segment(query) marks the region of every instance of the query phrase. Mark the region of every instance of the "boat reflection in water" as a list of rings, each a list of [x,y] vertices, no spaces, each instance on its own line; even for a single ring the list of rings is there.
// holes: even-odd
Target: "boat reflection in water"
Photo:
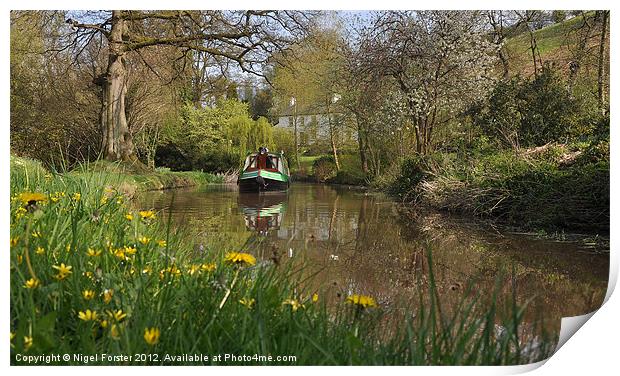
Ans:
[[[282,223],[283,217],[286,210],[287,201],[288,197],[286,192],[265,192],[261,193],[240,193],[237,200],[239,207],[243,214],[246,227],[248,230],[253,231],[262,236],[267,236],[271,230],[279,230]]]

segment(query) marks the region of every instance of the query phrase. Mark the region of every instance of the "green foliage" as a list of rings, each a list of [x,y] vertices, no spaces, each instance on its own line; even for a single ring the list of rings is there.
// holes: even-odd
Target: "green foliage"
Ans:
[[[553,10],[552,13],[552,19],[554,23],[559,23],[565,21],[565,20],[567,16],[566,11],[562,10]]]
[[[529,81],[517,76],[507,81],[500,81],[485,104],[471,111],[474,115],[474,120],[483,130],[487,134],[505,145],[516,147],[539,146],[553,141],[564,142],[586,136],[591,133],[593,126],[592,116],[581,102],[570,96],[558,72],[546,66],[541,74]]]
[[[329,183],[362,186],[367,185],[367,177],[362,170],[359,155],[355,154],[340,154],[339,159],[340,169],[335,176],[328,180]]]
[[[312,167],[312,171],[315,179],[319,182],[325,182],[330,179],[336,176],[337,171],[335,162],[333,156],[322,156],[314,160]]]
[[[282,128],[274,127],[272,132],[273,138],[273,143],[275,146],[274,150],[280,152],[278,151],[283,151],[287,158],[290,166],[292,167],[296,165],[296,159],[294,141],[294,134],[290,130]]]
[[[44,23],[50,34],[58,33],[65,21],[58,15],[44,15],[45,12],[14,11],[11,13],[10,52],[10,145],[12,153],[42,161],[45,165],[60,168],[70,167],[85,159],[96,157],[101,143],[98,124],[100,105],[96,86],[92,85],[92,72],[90,68],[73,70],[70,75],[66,73],[68,69],[79,66],[72,57],[64,53],[58,53],[51,60],[51,54],[44,51],[48,48],[45,33],[37,27]]]
[[[216,172],[223,172],[238,168],[240,163],[247,153],[256,150],[261,146],[274,147],[273,126],[264,117],[260,117],[256,120],[252,120],[248,111],[248,104],[240,102],[235,99],[219,100],[215,107],[197,108],[187,102],[181,109],[179,122],[171,124],[166,133],[166,143],[161,145],[156,156],[158,163],[176,170],[200,170]]]
[[[421,156],[413,156],[404,159],[400,164],[400,173],[387,189],[389,193],[403,199],[412,199],[411,195],[415,190],[417,186],[427,175],[427,170],[425,167],[425,158]]]

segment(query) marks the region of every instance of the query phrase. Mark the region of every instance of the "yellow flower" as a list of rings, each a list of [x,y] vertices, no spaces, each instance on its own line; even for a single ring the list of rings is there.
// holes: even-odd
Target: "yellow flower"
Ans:
[[[110,318],[116,320],[114,321],[119,322],[125,318],[128,315],[121,310],[113,311],[108,310],[107,313]]]
[[[62,262],[60,266],[56,265],[55,265],[51,267],[57,270],[58,270],[58,274],[56,276],[57,279],[62,280],[69,276],[73,272],[71,271],[72,267],[73,266],[66,265]]]
[[[312,296],[312,302],[314,303],[318,302],[319,298],[319,297],[318,293],[314,293]]]
[[[86,254],[91,257],[96,257],[100,256],[102,252],[101,250],[97,250],[90,248],[88,248]]]
[[[189,275],[193,275],[201,271],[201,265],[195,264],[191,264],[193,265],[188,266],[187,270]]]
[[[255,303],[255,299],[254,298],[248,299],[249,298],[244,298],[240,300],[239,299],[239,303],[243,305],[249,309],[251,309],[254,307]]]
[[[151,219],[155,218],[155,212],[152,210],[149,210],[145,211],[139,211],[139,214],[143,220]]]
[[[100,323],[101,327],[103,328],[107,328],[108,324],[109,324],[107,320],[102,320]]]
[[[114,290],[112,289],[105,289],[103,293],[103,299],[106,304],[110,303],[114,294]]]
[[[147,267],[143,268],[142,273],[145,274],[146,274],[150,275],[152,271],[152,268],[149,266],[145,266]]]
[[[23,261],[23,256],[20,254],[18,254],[17,253],[16,258],[18,265],[22,265],[21,264]]]
[[[41,233],[38,231],[34,231],[31,233],[32,237],[35,237],[36,238],[41,236]]]
[[[106,204],[108,200],[109,199],[105,196],[104,196],[100,199],[100,203],[102,204]]]
[[[34,289],[40,285],[40,281],[39,280],[34,278],[30,278],[30,279],[26,281],[24,287],[30,289]]]
[[[113,251],[113,255],[118,258],[122,260],[124,260],[126,259],[125,250],[124,248],[118,248]]]
[[[159,341],[160,334],[160,330],[157,328],[154,327],[150,328],[145,328],[144,339],[148,345],[154,345],[158,343]]]
[[[27,351],[33,344],[33,338],[30,336],[24,336],[24,349]]]
[[[38,246],[35,251],[35,253],[40,255],[45,253],[45,249],[42,247]]]
[[[38,202],[44,202],[47,200],[47,196],[41,193],[36,193],[24,192],[19,195],[19,199],[25,204],[30,205],[36,204]]]
[[[201,270],[207,272],[211,272],[215,270],[216,268],[216,264],[214,263],[203,263],[201,266]]]
[[[173,265],[169,267],[160,271],[160,279],[164,279],[165,275],[165,273],[167,273],[174,277],[177,277],[181,275],[182,274],[180,269],[179,269],[175,266]]]
[[[287,299],[281,304],[286,305],[290,305],[293,312],[295,312],[300,308],[304,308],[306,307],[302,304],[296,299]]]
[[[65,192],[56,192],[50,196],[51,201],[55,203],[59,201],[61,199],[59,198],[65,197]]]
[[[124,246],[124,253],[128,255],[133,255],[137,252],[136,248],[128,246]]]
[[[85,300],[90,300],[94,298],[95,296],[95,291],[91,290],[84,290],[83,292],[82,290],[82,295]]]
[[[356,305],[357,307],[364,308],[373,308],[377,307],[377,303],[376,302],[372,297],[363,295],[358,295],[354,294],[356,295],[349,296],[346,298],[346,302],[350,304]]]
[[[15,212],[15,218],[18,219],[24,216],[27,212],[27,210],[23,207],[20,206]]]
[[[133,215],[131,213],[127,213],[125,216],[125,217],[128,221],[132,221],[133,219]]]
[[[72,198],[76,201],[80,201],[81,197],[81,194],[78,192],[77,192],[73,194]]]
[[[13,247],[17,245],[19,241],[19,236],[15,237],[10,239],[10,246]]]
[[[67,244],[65,248],[66,248],[66,252],[70,252],[71,248],[71,244]]]
[[[233,265],[246,266],[252,266],[256,264],[256,258],[250,254],[246,253],[236,252],[230,252],[225,255],[225,262]]]
[[[151,239],[144,236],[138,238],[138,241],[144,245],[147,245],[150,241]]]
[[[97,317],[97,315],[96,311],[92,311],[89,309],[88,309],[84,312],[82,311],[78,312],[78,318],[84,321],[95,321]]]
[[[163,247],[165,247],[167,243],[166,242],[165,240],[157,240],[157,242],[158,246]]]

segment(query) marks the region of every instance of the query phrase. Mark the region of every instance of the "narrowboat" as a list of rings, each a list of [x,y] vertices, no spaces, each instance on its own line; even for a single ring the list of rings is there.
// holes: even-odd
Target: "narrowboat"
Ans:
[[[282,151],[280,154],[270,153],[267,148],[261,147],[258,152],[248,154],[238,178],[237,183],[241,192],[283,191],[286,191],[290,185],[290,175],[287,161]]]

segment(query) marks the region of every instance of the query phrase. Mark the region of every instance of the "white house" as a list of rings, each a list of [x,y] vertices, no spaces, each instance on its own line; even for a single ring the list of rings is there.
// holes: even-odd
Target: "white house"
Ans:
[[[330,142],[330,125],[328,116],[325,112],[309,109],[296,108],[295,98],[291,98],[290,106],[280,113],[277,117],[275,125],[277,127],[294,131],[295,127],[295,116],[297,119],[297,126],[300,145],[311,145],[319,141]],[[330,114],[332,125],[335,125],[337,130],[337,136],[340,142],[344,139],[350,139],[356,135],[347,127],[341,127],[338,123],[344,121],[342,113],[334,112]],[[341,98],[336,96],[334,102]]]

